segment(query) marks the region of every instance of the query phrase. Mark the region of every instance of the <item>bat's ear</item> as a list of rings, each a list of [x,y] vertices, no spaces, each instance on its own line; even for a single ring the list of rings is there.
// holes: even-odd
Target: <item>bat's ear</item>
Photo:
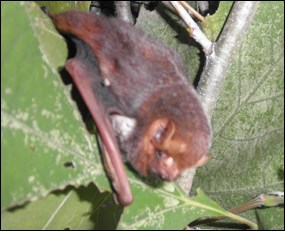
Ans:
[[[150,137],[150,140],[153,145],[158,149],[162,149],[168,141],[171,140],[172,137],[175,132],[175,126],[173,122],[170,119],[166,118],[161,118],[154,120],[151,124],[148,131],[148,137]]]
[[[171,119],[167,118],[160,118],[156,120],[150,125],[150,127],[148,135],[151,139],[150,140],[154,150],[159,150],[169,154],[170,155],[175,154],[182,153],[186,150],[186,145],[182,138],[184,137],[179,137],[177,133],[176,124]]]

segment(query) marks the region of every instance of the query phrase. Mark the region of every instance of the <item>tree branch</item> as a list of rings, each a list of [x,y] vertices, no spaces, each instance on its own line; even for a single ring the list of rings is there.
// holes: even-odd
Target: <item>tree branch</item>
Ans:
[[[131,12],[131,8],[130,1],[114,1],[116,12],[116,14],[117,18],[118,18],[132,24],[134,24],[134,20]]]
[[[259,3],[258,1],[238,1],[235,2],[221,34],[219,38],[212,48],[213,48],[212,53],[206,53],[206,64],[202,73],[197,90],[207,115],[210,121],[216,105],[220,93],[223,88],[223,84],[226,76],[235,56],[235,52],[239,49],[241,43],[245,36],[246,31],[252,20],[254,15],[257,10]],[[193,178],[195,174],[195,169],[191,169],[184,172],[178,182],[186,193],[190,192],[192,185]]]
[[[233,61],[235,56],[235,52],[239,49],[241,43],[245,36],[247,28],[250,24],[257,9],[260,1],[238,1],[235,2],[228,19],[218,40],[214,46],[213,53],[207,56],[206,57],[206,64],[202,73],[198,86],[197,91],[201,96],[202,103],[204,107],[209,118],[211,118],[217,102],[220,93],[223,87],[224,80]]]

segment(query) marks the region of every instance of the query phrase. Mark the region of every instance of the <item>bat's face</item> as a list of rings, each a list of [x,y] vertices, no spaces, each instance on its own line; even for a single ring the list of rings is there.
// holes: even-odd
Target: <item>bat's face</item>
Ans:
[[[166,151],[162,151],[158,149],[152,154],[153,156],[153,160],[149,163],[148,168],[151,175],[156,175],[160,177],[161,179],[169,181],[175,180],[180,174],[180,170],[175,159],[168,153]]]
[[[197,152],[201,144],[197,143],[195,139],[189,131],[183,127],[179,126],[174,122],[168,118],[159,118],[151,124],[143,140],[142,150],[134,166],[143,176],[156,175],[165,180],[170,181],[174,180],[181,175],[182,171],[190,167],[197,167],[203,165],[209,159],[207,155],[207,150],[201,152]],[[201,141],[202,136],[198,137]]]

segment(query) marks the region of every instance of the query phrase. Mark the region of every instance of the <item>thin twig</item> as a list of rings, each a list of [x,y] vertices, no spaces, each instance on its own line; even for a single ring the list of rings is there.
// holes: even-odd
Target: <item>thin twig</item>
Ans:
[[[199,20],[202,22],[204,22],[205,18],[191,6],[185,1],[179,1],[181,4],[188,12],[189,13],[194,16]]]
[[[116,16],[120,19],[129,23],[133,24],[134,22],[134,20],[131,11],[130,1],[114,1],[116,12]]]
[[[212,43],[204,34],[200,29],[199,27],[180,3],[181,2],[174,1],[170,1],[170,3],[174,8],[187,25],[190,29],[190,36],[198,42],[202,47],[205,54],[208,55],[212,53]]]

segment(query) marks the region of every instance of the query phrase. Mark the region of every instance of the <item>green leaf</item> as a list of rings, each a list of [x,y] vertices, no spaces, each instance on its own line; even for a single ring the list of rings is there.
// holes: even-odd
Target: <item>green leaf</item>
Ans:
[[[224,1],[226,2],[221,2],[218,9],[215,13],[214,15],[209,15],[206,17],[204,22],[203,25],[206,25],[202,27],[203,31],[211,41],[215,41],[217,40],[223,26],[228,16],[232,6],[233,6],[233,2],[231,1]]]
[[[56,14],[62,12],[70,10],[74,10],[89,11],[90,1],[36,1],[37,4],[42,7],[46,7],[47,11],[50,13]]]
[[[197,170],[193,188],[202,187],[209,196],[225,207],[229,209],[249,200],[263,193],[284,190],[284,2],[261,2],[253,22],[250,26],[245,39],[236,55],[236,58],[225,81],[224,88],[221,94],[212,119],[214,137],[211,151],[212,159],[207,165]],[[255,220],[258,216],[267,229],[284,229],[284,211],[282,207],[275,208],[250,211],[246,214],[247,219]]]
[[[94,137],[88,134],[75,105],[70,96],[70,86],[65,87],[57,72],[66,60],[66,49],[64,40],[53,28],[49,19],[41,11],[36,3],[3,2],[1,7],[1,125],[1,208],[16,205],[29,200],[34,200],[39,197],[45,195],[52,190],[64,187],[71,184],[77,186],[94,181],[103,188],[109,189],[109,185],[104,172]]]
[[[163,185],[159,185],[156,189],[147,186],[141,182],[131,180],[133,188],[139,187],[137,188],[144,191],[140,195],[136,194],[135,203],[126,208],[123,214],[118,227],[120,229],[132,230],[135,229],[148,229],[163,230],[167,229],[171,230],[178,229],[183,229],[189,223],[199,218],[214,216],[226,216],[241,222],[244,222],[253,227],[256,227],[251,222],[241,219],[243,218],[236,217],[225,210],[203,193],[201,189],[197,189],[198,195],[195,197],[187,198],[178,186],[172,183],[163,183]]]
[[[35,229],[40,230],[44,229],[51,230],[66,230],[64,229],[77,230],[108,229],[112,230],[116,227],[122,208],[116,205],[109,200],[113,196],[109,193],[100,193],[92,183],[87,187],[80,187],[76,189],[69,187],[64,190],[57,190],[47,196],[47,197],[14,209],[11,209],[3,213],[1,218],[1,229],[11,230],[20,228],[26,230]]]

